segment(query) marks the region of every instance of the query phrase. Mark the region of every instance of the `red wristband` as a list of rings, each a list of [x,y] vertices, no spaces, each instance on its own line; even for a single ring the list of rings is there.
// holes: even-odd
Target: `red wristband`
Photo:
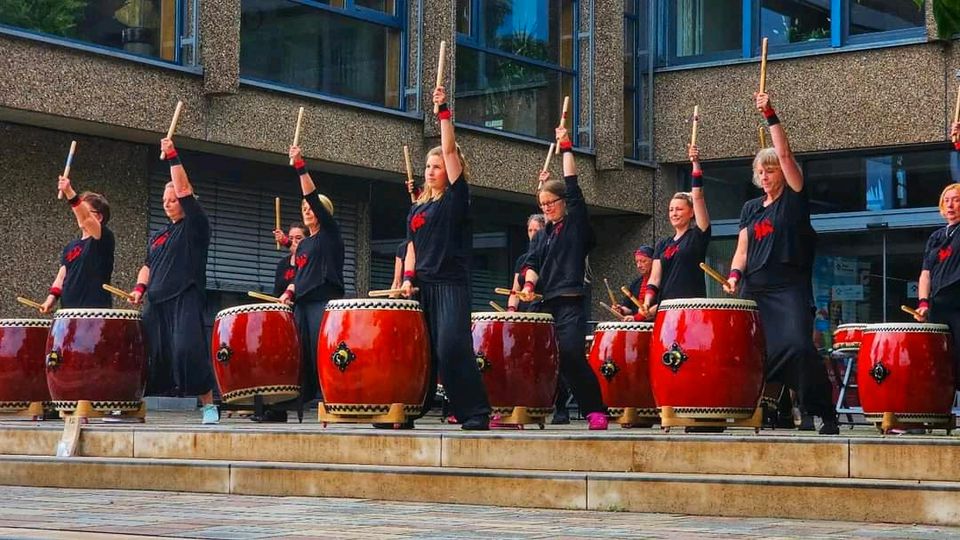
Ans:
[[[958,141],[954,143],[954,149],[960,151],[960,140],[958,140]]]
[[[561,152],[572,151],[573,145],[571,141],[567,140],[565,141],[561,141],[559,147]]]
[[[452,112],[448,107],[447,109],[443,109],[439,111],[437,116],[439,120],[450,120],[452,117]]]
[[[284,247],[288,247],[292,244],[292,240],[289,237],[285,236],[283,237],[282,237],[279,243],[280,245]]]
[[[732,269],[728,275],[728,279],[734,279],[738,281],[742,280],[742,271],[738,269]]]
[[[403,276],[404,280],[413,280],[415,276],[415,272],[411,270],[407,270],[409,271],[404,271]]]
[[[142,295],[145,291],[147,286],[143,283],[137,283],[133,290],[134,292],[138,292]]]
[[[178,151],[174,148],[169,152],[164,154],[164,159],[170,161],[168,160],[172,160],[178,156]]]
[[[534,292],[535,287],[533,283],[528,282],[526,283],[525,283],[523,287],[523,291],[526,292],[530,293]]]
[[[772,107],[768,106],[762,110],[762,113],[765,118],[770,118],[776,115],[775,111]]]
[[[61,288],[57,287],[51,287],[49,290],[49,294],[59,299],[61,297],[62,293],[62,292]]]
[[[929,309],[929,304],[928,300],[924,299],[923,299],[918,302],[918,309]]]

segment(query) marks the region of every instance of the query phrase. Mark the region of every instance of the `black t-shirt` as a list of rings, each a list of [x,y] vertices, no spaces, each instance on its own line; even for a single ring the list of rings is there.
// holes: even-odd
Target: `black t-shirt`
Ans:
[[[201,291],[205,291],[206,277],[206,265],[211,232],[208,216],[196,198],[192,195],[178,198],[183,212],[183,218],[175,223],[170,223],[151,237],[145,264],[150,270],[147,294],[151,302],[161,302],[177,296],[191,286],[195,286]]]
[[[705,297],[706,293],[704,275],[699,266],[705,259],[706,253],[711,237],[711,228],[702,231],[695,223],[691,223],[688,229],[676,240],[671,236],[663,239],[657,243],[653,260],[659,260],[661,268],[658,301],[680,298]]]
[[[468,283],[472,242],[472,232],[469,214],[470,208],[470,195],[468,182],[461,176],[457,181],[450,184],[440,199],[412,206],[408,216],[407,239],[413,242],[416,258],[415,280],[424,283]]]
[[[934,297],[942,290],[960,281],[960,234],[956,234],[960,228],[960,224],[941,228],[933,232],[927,242],[923,258],[922,269],[930,271],[931,277],[931,289],[930,296]]]
[[[295,259],[297,270],[294,282],[297,300],[317,300],[321,301],[343,297],[344,291],[343,271],[344,259],[344,244],[339,226],[320,201],[318,192],[316,190],[304,197],[320,223],[320,231],[300,241]]]
[[[809,274],[813,263],[816,239],[816,235],[810,223],[810,215],[808,195],[805,189],[799,192],[794,191],[789,185],[785,185],[781,196],[767,207],[763,206],[764,196],[749,201],[743,206],[739,226],[741,230],[747,229],[748,235],[747,261],[744,273],[748,283],[751,275],[765,269],[778,275],[756,276],[755,281],[770,283],[776,282],[782,274],[781,270],[785,268],[801,274]]]
[[[401,281],[403,273],[406,269],[405,268],[405,261],[406,257],[407,249],[409,242],[408,240],[403,240],[398,246],[395,256],[400,261],[401,265]]]
[[[567,215],[558,223],[548,223],[544,229],[538,232],[528,254],[527,265],[540,275],[538,284],[546,300],[561,296],[584,295],[585,258],[595,245],[595,238],[590,222],[583,193],[575,176],[565,176]]]
[[[288,285],[294,281],[296,274],[296,268],[295,264],[291,264],[291,257],[287,255],[278,260],[275,271],[275,275],[274,290],[273,295],[279,297],[287,289]]]
[[[90,237],[71,241],[64,249],[61,256],[61,264],[67,269],[62,287],[61,306],[65,308],[112,308],[110,295],[101,285],[110,283],[114,264],[115,238],[111,230],[102,225],[100,240]]]

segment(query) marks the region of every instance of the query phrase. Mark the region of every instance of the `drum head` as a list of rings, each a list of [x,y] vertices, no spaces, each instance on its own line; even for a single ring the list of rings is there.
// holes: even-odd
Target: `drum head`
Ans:
[[[682,298],[662,301],[659,305],[658,311],[673,310],[698,309],[748,311],[753,311],[757,310],[757,306],[755,302],[751,300],[731,298]]]
[[[357,299],[341,299],[329,301],[326,307],[326,311],[349,310],[392,310],[421,311],[420,305],[418,301],[403,299],[360,298],[359,298]]]
[[[867,324],[863,323],[844,323],[846,324],[841,324],[836,327],[835,331],[852,330],[863,329],[867,327]]]
[[[273,303],[257,303],[238,306],[222,310],[216,314],[215,320],[218,320],[224,317],[246,313],[267,312],[277,312],[292,313],[293,309],[285,304]]]
[[[949,327],[945,324],[923,323],[915,323],[906,322],[902,323],[886,323],[865,325],[864,333],[877,333],[881,332],[886,333],[950,333]]]
[[[23,328],[50,328],[52,325],[52,320],[46,319],[0,319],[0,327],[8,328],[12,327]]]
[[[487,321],[516,322],[548,324],[553,324],[554,319],[552,315],[548,313],[528,312],[475,312],[471,314],[471,322]]]
[[[640,332],[652,332],[654,328],[654,323],[644,322],[623,321],[619,322],[604,322],[596,324],[595,332],[606,331]]]
[[[110,309],[90,308],[84,308],[80,309],[60,309],[54,315],[54,320],[63,319],[105,319],[128,320],[141,320],[141,312],[133,310]]]

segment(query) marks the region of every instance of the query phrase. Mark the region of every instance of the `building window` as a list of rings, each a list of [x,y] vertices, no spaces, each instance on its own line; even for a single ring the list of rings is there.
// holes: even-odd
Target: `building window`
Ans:
[[[242,78],[334,96],[389,108],[401,109],[403,48],[402,1],[344,0],[329,0],[325,2],[281,0],[242,0],[240,69]]]
[[[558,120],[563,98],[570,95],[572,102],[570,127],[572,139],[576,136],[577,70],[576,16],[577,2],[570,0],[457,0],[458,40],[456,70],[457,119],[464,123],[550,140]]]
[[[650,38],[650,9],[649,2],[642,0],[625,0],[624,31],[624,154],[626,158],[644,161],[652,161],[652,89],[653,73],[650,52],[653,44]]]
[[[925,37],[925,3],[914,0],[660,0],[658,24],[658,66],[667,66],[720,61],[727,59],[751,58],[759,55],[759,45],[762,38],[769,38],[770,53],[822,50],[867,43],[894,42]]]
[[[16,28],[68,41],[92,45],[135,55],[179,63],[179,49],[181,0],[61,0],[57,1],[3,0],[0,4],[0,27]]]

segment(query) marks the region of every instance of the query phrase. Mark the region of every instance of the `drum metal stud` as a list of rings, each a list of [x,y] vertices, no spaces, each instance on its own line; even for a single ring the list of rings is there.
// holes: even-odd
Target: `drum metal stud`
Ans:
[[[669,350],[663,353],[662,360],[663,364],[671,369],[672,373],[677,373],[682,364],[687,361],[688,357],[687,356],[678,343],[674,342]]]
[[[356,355],[351,351],[345,342],[341,341],[336,349],[331,356],[332,361],[337,368],[342,372],[344,372],[350,364],[356,359]]]

